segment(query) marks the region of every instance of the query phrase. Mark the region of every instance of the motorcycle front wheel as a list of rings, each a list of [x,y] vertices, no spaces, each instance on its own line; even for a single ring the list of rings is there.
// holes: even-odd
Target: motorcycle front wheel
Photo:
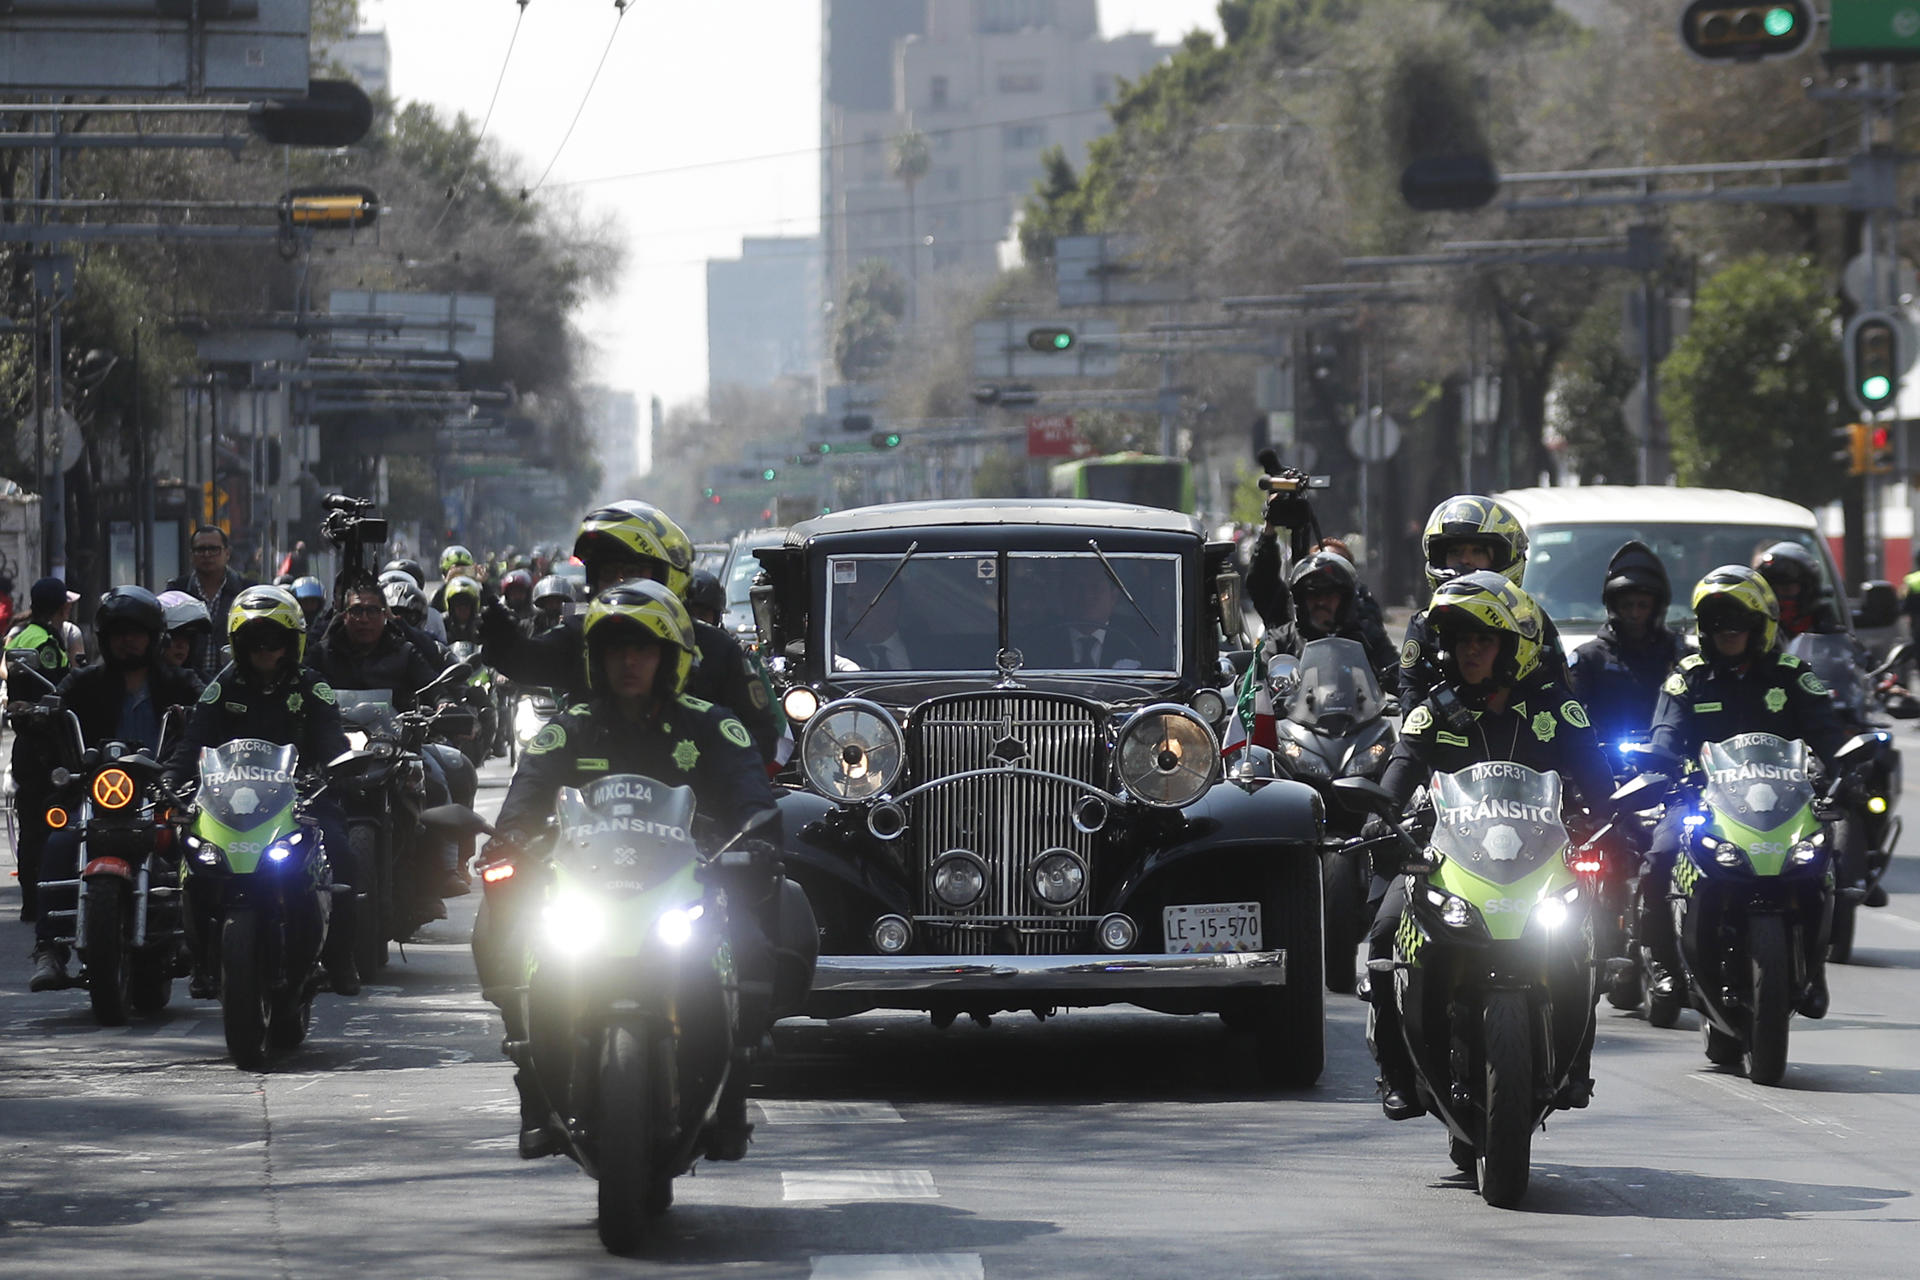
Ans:
[[[1322,852],[1322,875],[1325,958],[1325,986],[1330,993],[1352,994],[1356,983],[1356,953],[1364,931],[1364,894],[1357,872],[1348,858],[1335,849]]]
[[[1756,1084],[1775,1085],[1783,1078],[1787,1062],[1789,1026],[1795,995],[1786,923],[1781,916],[1759,915],[1748,920],[1749,956],[1752,983],[1749,1027],[1743,1060],[1749,1079]]]
[[[1483,1016],[1483,1051],[1485,1063],[1485,1133],[1478,1156],[1476,1171],[1481,1196],[1492,1207],[1509,1208],[1519,1203],[1527,1188],[1530,1170],[1530,1142],[1533,1125],[1533,1080],[1530,1023],[1525,994],[1513,991],[1489,992]]]
[[[598,1082],[598,1113],[595,1136],[598,1178],[598,1233],[606,1250],[615,1254],[632,1254],[645,1246],[650,1239],[660,1199],[658,1183],[664,1175],[657,1165],[651,1072],[645,1043],[634,1026],[615,1024],[605,1036]]]
[[[221,998],[225,1042],[237,1068],[247,1071],[264,1071],[268,1065],[269,996],[260,961],[260,921],[252,910],[234,910],[224,921],[221,934]]]
[[[127,885],[117,877],[101,877],[81,887],[87,897],[84,948],[89,1001],[94,1018],[102,1027],[127,1025],[131,1003],[131,960],[127,939],[130,896]]]

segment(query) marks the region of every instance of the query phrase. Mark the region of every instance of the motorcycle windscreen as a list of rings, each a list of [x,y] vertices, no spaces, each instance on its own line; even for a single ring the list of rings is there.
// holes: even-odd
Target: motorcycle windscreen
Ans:
[[[1786,651],[1805,662],[1824,685],[1843,718],[1864,718],[1865,679],[1856,657],[1854,640],[1847,635],[1806,633],[1795,638]]]
[[[198,805],[203,816],[236,833],[246,833],[274,820],[294,804],[296,793],[295,770],[297,747],[253,739],[236,739],[220,746],[203,748],[200,753]]]
[[[1724,836],[1745,848],[1750,860],[1775,855],[1783,859],[1793,842],[1816,827],[1810,808],[1814,792],[1808,772],[1808,751],[1804,743],[1786,740],[1773,734],[1757,733],[1737,736],[1701,747],[1701,762],[1706,775],[1704,798]],[[1756,870],[1778,870],[1778,865],[1765,869],[1755,860]]]
[[[694,794],[690,788],[673,786],[639,775],[613,775],[580,788],[562,789],[557,808],[560,828],[553,855],[565,863],[572,872],[612,892],[638,892],[658,885],[699,857],[691,836],[695,810]]]
[[[371,738],[399,739],[393,693],[389,688],[363,690],[335,690],[337,704],[350,745],[356,750],[363,749]]]
[[[1561,818],[1561,786],[1558,774],[1542,773],[1511,762],[1481,762],[1456,773],[1435,775],[1429,788],[1437,810],[1431,843],[1450,863],[1496,886],[1513,886],[1551,862],[1563,863],[1569,840]]]
[[[1363,647],[1353,640],[1331,637],[1313,640],[1304,646],[1298,665],[1299,682],[1289,698],[1284,718],[1306,726],[1320,726],[1332,732],[1346,732],[1350,727],[1378,717],[1382,711],[1383,697]]]

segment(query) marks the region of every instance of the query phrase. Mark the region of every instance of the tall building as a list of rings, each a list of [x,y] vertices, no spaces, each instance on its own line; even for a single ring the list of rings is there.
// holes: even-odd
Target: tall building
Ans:
[[[709,388],[727,384],[765,389],[786,378],[814,379],[821,360],[821,240],[817,237],[744,237],[740,258],[707,262]]]
[[[823,0],[822,79],[822,219],[827,297],[838,300],[851,270],[866,258],[885,259],[905,277],[948,271],[989,274],[998,267],[997,248],[1042,171],[1039,157],[1048,146],[1062,145],[1076,166],[1084,163],[1090,142],[1111,128],[1107,110],[1121,78],[1137,78],[1172,53],[1143,34],[1101,39],[1096,0],[927,0],[921,5],[881,0]],[[909,200],[905,186],[891,174],[892,140],[912,130],[926,135],[932,163]]]
[[[594,385],[585,388],[586,427],[592,450],[601,463],[606,483],[617,485],[624,480],[642,472],[641,431],[638,401],[635,392]]]
[[[359,30],[339,40],[324,44],[315,51],[315,63],[335,63],[350,76],[370,97],[389,90],[391,77],[391,50],[386,32]]]

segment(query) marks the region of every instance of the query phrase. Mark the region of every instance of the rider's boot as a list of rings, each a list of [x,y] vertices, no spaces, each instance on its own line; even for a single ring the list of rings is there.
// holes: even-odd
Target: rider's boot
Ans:
[[[32,954],[33,970],[29,983],[29,990],[35,993],[61,989],[70,985],[72,981],[67,972],[68,948],[61,943],[43,942],[38,944]]]
[[[1385,1116],[1396,1121],[1415,1118],[1427,1113],[1418,1093],[1414,1064],[1402,1036],[1393,983],[1373,977],[1368,989],[1372,1008],[1368,1038],[1381,1073],[1376,1082]]]
[[[516,1071],[514,1079],[519,1096],[520,1112],[520,1130],[518,1138],[518,1154],[522,1160],[535,1160],[560,1153],[564,1144],[562,1132],[554,1122],[537,1086],[529,1077],[528,1069],[523,1067]]]
[[[1808,982],[1799,1002],[1798,1010],[1802,1015],[1815,1020],[1824,1018],[1829,1008],[1829,996],[1825,974],[1825,946],[1820,946],[1818,955],[1808,964]]]

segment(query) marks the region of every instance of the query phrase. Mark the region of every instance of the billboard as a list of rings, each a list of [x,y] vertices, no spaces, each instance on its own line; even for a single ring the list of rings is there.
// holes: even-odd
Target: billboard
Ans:
[[[310,0],[199,0],[197,22],[191,0],[0,0],[0,93],[56,92],[249,98],[269,94],[305,94],[309,83]]]
[[[333,331],[332,353],[392,356],[455,354],[469,363],[486,363],[492,361],[495,309],[492,295],[334,290],[328,300],[331,315],[375,315],[396,317],[395,327]]]

